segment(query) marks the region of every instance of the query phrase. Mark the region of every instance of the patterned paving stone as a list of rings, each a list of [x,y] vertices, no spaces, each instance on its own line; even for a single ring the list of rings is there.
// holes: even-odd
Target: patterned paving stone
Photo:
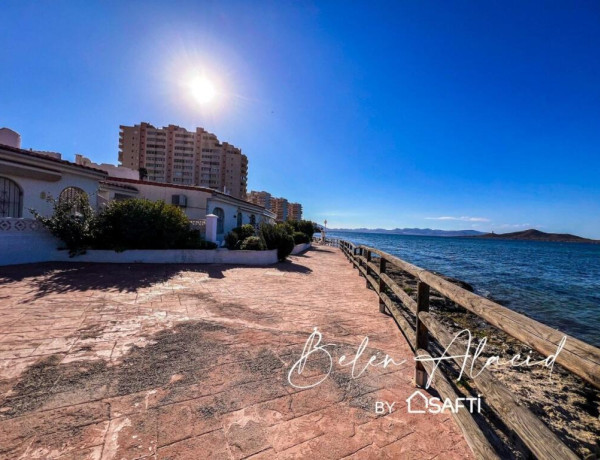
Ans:
[[[317,247],[300,256],[292,256],[290,261],[270,267],[167,265],[39,264],[0,268],[0,458],[149,459],[395,458],[471,458],[470,452],[451,416],[407,413],[405,399],[414,391],[411,351],[391,319],[379,313],[377,298],[337,249]],[[334,363],[330,372],[330,356],[322,352],[310,357],[301,376],[295,375],[295,385],[323,382],[312,388],[294,388],[287,376],[315,327],[321,332]],[[336,364],[343,354],[350,363],[365,335],[370,341],[354,370],[358,375],[372,354],[388,355],[405,364],[385,369],[372,367],[352,379],[352,367]],[[384,417],[374,412],[376,400],[396,401],[395,412]]]

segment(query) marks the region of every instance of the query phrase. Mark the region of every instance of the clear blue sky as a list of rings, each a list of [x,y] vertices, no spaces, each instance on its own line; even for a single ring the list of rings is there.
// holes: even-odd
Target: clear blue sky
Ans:
[[[306,217],[337,227],[421,227],[512,231],[530,227],[600,238],[600,3],[596,1],[490,1],[292,2],[10,1],[3,1],[0,34],[0,125],[20,131],[24,148],[60,151],[68,160],[80,152],[98,162],[117,162],[119,125],[147,121],[156,125],[175,124],[191,129],[200,125],[241,148],[250,157],[249,188],[269,191],[303,203]],[[202,72],[213,80],[220,94],[213,104],[198,106],[182,83],[193,72]]]

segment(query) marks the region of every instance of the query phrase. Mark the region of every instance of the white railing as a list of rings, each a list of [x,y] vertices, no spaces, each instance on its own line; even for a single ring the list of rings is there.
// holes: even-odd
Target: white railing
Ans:
[[[313,237],[313,243],[321,245],[329,246],[334,247],[339,247],[340,241],[340,239],[336,238],[327,238],[327,236],[324,240],[322,237]]]
[[[48,232],[43,225],[35,219],[27,218],[1,217],[0,220],[0,236],[10,233],[15,233],[19,234],[24,233],[33,233]]]
[[[203,238],[206,234],[206,220],[204,219],[193,219],[195,220],[190,219],[190,229],[195,230],[199,230],[202,237],[203,235]]]

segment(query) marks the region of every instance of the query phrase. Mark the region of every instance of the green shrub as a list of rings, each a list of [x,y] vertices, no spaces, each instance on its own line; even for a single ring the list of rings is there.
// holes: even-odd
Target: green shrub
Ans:
[[[87,194],[78,194],[71,198],[66,198],[59,200],[49,199],[53,206],[53,214],[50,218],[42,216],[33,209],[29,209],[35,219],[42,223],[52,234],[61,240],[69,251],[69,256],[72,257],[76,255],[85,253],[92,241],[92,229],[94,225],[94,211],[90,205]]]
[[[308,243],[312,240],[305,233],[301,232],[294,232],[293,236],[295,244],[303,244]]]
[[[30,213],[64,243],[71,257],[84,253],[87,248],[121,250],[132,249],[215,249],[217,245],[202,239],[198,230],[190,230],[188,217],[180,208],[161,202],[152,202],[148,200],[138,199],[110,202],[104,210],[95,216],[86,194],[81,194],[74,197],[60,200],[50,200],[53,204],[53,216],[44,218],[31,208]]]
[[[314,222],[306,220],[301,220],[299,221],[289,221],[289,224],[293,227],[296,232],[301,232],[307,235],[310,241],[311,240],[315,232],[315,228],[316,224]]]
[[[245,250],[256,250],[261,251],[266,249],[265,243],[260,237],[256,236],[250,236],[245,239],[240,245],[240,249]]]
[[[260,233],[268,250],[277,249],[278,260],[283,261],[292,251],[294,247],[294,240],[285,225],[281,224],[272,225],[262,223],[260,229]]]
[[[241,240],[243,241],[249,237],[254,236],[255,236],[256,232],[256,231],[253,225],[249,224],[245,224],[240,227],[236,227],[236,229],[235,229],[240,237]]]
[[[231,231],[225,235],[224,240],[227,248],[231,250],[239,249],[238,248],[240,241],[238,233],[233,230]]]
[[[176,243],[176,248],[181,249],[215,249],[219,246],[217,244],[209,241],[204,240],[201,236],[199,230],[190,230],[184,238]]]
[[[293,236],[294,232],[296,231],[293,225],[288,221],[277,224],[285,231],[285,232],[292,236]]]
[[[197,244],[197,246],[188,248],[186,249],[194,249],[207,250],[216,249],[219,247],[216,243],[204,240],[205,239],[200,239],[200,240]]]
[[[233,250],[239,249],[243,241],[250,237],[255,235],[255,228],[250,224],[246,224],[235,228],[227,234],[224,238],[228,249]]]
[[[145,199],[131,199],[122,201],[113,201],[97,216],[94,227],[94,243],[97,248],[104,249],[124,250],[129,249],[169,249],[176,248],[183,249],[202,245],[198,232],[189,229],[189,220],[185,214],[179,207],[167,204],[162,201],[153,202]]]

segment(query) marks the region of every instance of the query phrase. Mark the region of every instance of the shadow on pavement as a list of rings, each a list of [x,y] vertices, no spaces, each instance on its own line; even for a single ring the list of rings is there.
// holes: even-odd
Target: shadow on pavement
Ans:
[[[32,300],[38,299],[50,294],[58,294],[70,292],[84,292],[90,290],[107,290],[123,292],[135,292],[140,289],[167,282],[182,273],[204,273],[210,278],[219,279],[225,277],[225,272],[232,269],[249,268],[294,273],[309,274],[313,271],[298,261],[287,261],[267,266],[253,266],[210,264],[115,264],[93,263],[59,263],[51,262],[0,267],[0,285],[4,285],[30,278],[35,289]]]

